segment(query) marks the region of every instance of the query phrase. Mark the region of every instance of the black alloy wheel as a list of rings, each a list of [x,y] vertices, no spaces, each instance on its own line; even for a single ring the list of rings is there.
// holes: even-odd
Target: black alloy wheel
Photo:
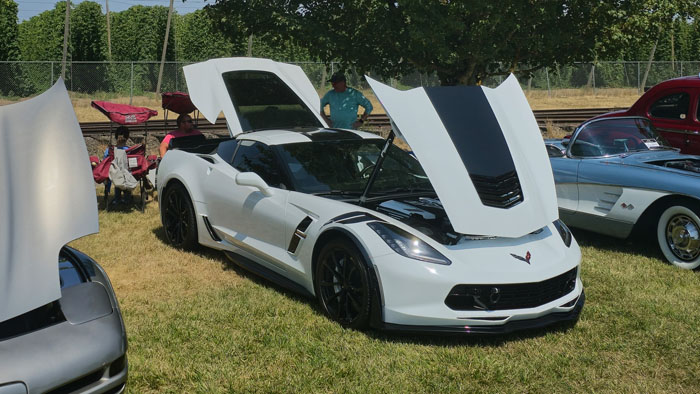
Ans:
[[[162,210],[162,222],[167,240],[171,245],[188,250],[194,250],[198,244],[196,222],[194,210],[188,194],[184,187],[179,183],[167,188],[164,194],[162,204],[164,204]]]
[[[315,269],[315,291],[320,304],[325,313],[344,327],[358,329],[366,328],[370,315],[370,304],[371,298],[370,281],[366,262],[355,245],[349,240],[338,238],[330,241],[321,249]]]

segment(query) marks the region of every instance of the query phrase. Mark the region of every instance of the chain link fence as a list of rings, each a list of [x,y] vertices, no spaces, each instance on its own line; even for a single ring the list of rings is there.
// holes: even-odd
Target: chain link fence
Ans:
[[[67,64],[65,81],[69,91],[91,95],[106,94],[121,97],[135,97],[156,91],[160,62],[72,62]],[[583,63],[567,66],[540,69],[527,78],[519,78],[523,88],[550,91],[556,89],[576,89],[635,88],[641,93],[644,89],[642,83],[648,62],[635,62],[615,62]],[[0,98],[12,100],[39,94],[49,88],[61,74],[61,61],[26,61],[10,62],[0,62]],[[700,71],[700,61],[657,62],[651,64],[645,84],[646,88],[667,79],[687,75],[698,75]],[[301,67],[317,89],[322,90],[329,87],[327,80],[339,66],[336,62],[329,64],[310,62],[295,63]],[[187,91],[182,68],[189,62],[165,62],[161,91]],[[402,89],[423,86],[439,86],[439,79],[434,75],[415,73],[398,79],[384,81]],[[367,87],[362,76],[352,71],[346,74],[350,86]],[[484,81],[485,86],[497,86],[505,77],[491,77]]]

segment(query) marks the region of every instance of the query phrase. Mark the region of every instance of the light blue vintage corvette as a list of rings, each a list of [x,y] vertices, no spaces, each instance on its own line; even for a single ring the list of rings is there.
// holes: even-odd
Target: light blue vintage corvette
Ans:
[[[700,266],[700,156],[685,155],[673,148],[656,132],[648,119],[639,117],[593,119],[579,126],[569,138],[545,141],[554,173],[560,218],[570,226],[620,238],[627,238],[635,229],[657,240],[664,257],[672,264],[684,269],[694,269]]]

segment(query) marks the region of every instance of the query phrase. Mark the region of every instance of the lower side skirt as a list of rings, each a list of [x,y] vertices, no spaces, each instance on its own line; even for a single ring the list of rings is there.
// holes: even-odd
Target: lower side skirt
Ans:
[[[295,282],[261,265],[245,257],[230,251],[224,251],[224,253],[234,264],[254,274],[270,281],[284,288],[292,291],[306,297],[315,298],[307,289]]]

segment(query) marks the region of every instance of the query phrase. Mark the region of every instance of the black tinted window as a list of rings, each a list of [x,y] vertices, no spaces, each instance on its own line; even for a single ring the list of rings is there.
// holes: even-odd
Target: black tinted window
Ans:
[[[663,97],[652,104],[649,111],[651,116],[659,118],[676,119],[685,119],[688,113],[689,101],[689,94],[681,91],[680,93],[676,93]]]
[[[261,71],[230,71],[222,75],[228,91],[239,118],[243,131],[274,128],[317,127],[322,127],[320,121],[294,92],[281,80],[273,73]]]
[[[276,157],[271,148],[266,145],[259,142],[247,141],[241,141],[240,145],[233,159],[232,166],[242,172],[253,172],[257,174],[269,185],[273,187],[280,187],[287,188],[282,183],[282,177],[280,169],[277,163]]]
[[[218,145],[216,153],[224,160],[229,163],[231,163],[236,148],[238,144],[238,140],[232,139],[234,140],[230,140],[222,142]]]

